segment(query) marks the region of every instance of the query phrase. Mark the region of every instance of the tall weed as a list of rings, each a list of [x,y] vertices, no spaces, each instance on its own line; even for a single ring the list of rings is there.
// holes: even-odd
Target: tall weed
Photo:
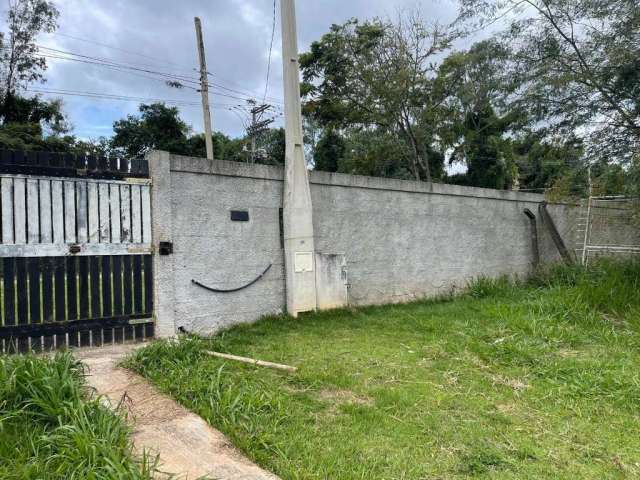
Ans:
[[[151,479],[154,471],[154,461],[146,456],[140,461],[135,459],[129,439],[129,430],[124,420],[105,406],[100,398],[91,398],[84,381],[84,366],[68,353],[59,353],[53,358],[29,356],[0,357],[0,441],[0,478],[10,480],[17,479],[93,479],[97,480],[134,479]]]

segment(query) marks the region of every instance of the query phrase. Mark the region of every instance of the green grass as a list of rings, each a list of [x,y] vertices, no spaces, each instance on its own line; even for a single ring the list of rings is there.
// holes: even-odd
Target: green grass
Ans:
[[[471,285],[466,295],[454,299],[318,313],[295,320],[285,317],[267,318],[252,326],[237,327],[208,340],[184,338],[177,342],[161,341],[137,353],[126,364],[228,435],[248,456],[285,479],[432,479],[467,478],[516,479],[537,478],[572,479],[638,478],[640,470],[640,263],[601,263],[586,272],[580,268],[555,267],[526,282],[480,279]],[[292,375],[212,358],[202,352],[209,349],[299,366],[299,373]]]
[[[84,367],[68,353],[61,353],[52,358],[29,356],[0,357],[0,478],[4,480],[57,480],[103,480],[130,479],[134,480],[151,479],[155,463],[148,458],[136,460],[128,437],[129,431],[124,419],[107,408],[99,398],[91,399],[84,382]]]

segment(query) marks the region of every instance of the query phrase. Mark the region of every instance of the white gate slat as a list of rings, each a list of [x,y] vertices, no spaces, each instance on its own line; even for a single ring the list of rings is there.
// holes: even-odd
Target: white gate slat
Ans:
[[[120,192],[120,188],[118,184],[110,184],[110,205],[111,227],[111,243],[121,243],[121,211]]]
[[[137,185],[132,185],[131,188],[132,202],[131,200],[132,208],[131,214],[132,218],[132,243],[142,243],[142,219],[141,196],[141,187]]]
[[[111,236],[110,231],[110,218],[109,211],[110,207],[109,194],[109,185],[105,183],[99,183],[99,203],[100,243],[110,243]]]
[[[32,179],[27,179],[27,203],[26,207],[27,211],[27,240],[29,244],[33,244],[40,243],[39,197],[39,189],[38,180]]]
[[[78,234],[77,243],[88,243],[88,207],[87,202],[88,198],[87,186],[87,182],[77,182],[76,187],[77,203],[76,201],[77,217],[77,230]]]
[[[22,178],[14,178],[14,231],[15,235],[14,242],[16,244],[26,244],[26,179]]]
[[[94,182],[87,183],[88,193],[87,197],[88,201],[88,226],[89,230],[88,234],[90,243],[99,243],[100,241],[99,203],[98,198],[98,184]]]
[[[143,232],[142,239],[143,243],[151,243],[151,209],[150,190],[150,186],[141,186],[142,214],[142,228]]]
[[[40,225],[40,239],[41,243],[53,243],[52,221],[51,198],[51,182],[48,180],[40,180],[39,185],[40,196],[39,199]]]
[[[64,230],[64,210],[63,187],[63,182],[58,180],[51,180],[51,187],[52,209],[52,218],[53,240],[54,244],[61,244],[65,243]]]
[[[14,244],[13,205],[13,178],[2,178],[0,184],[1,189],[2,211],[2,242],[5,244]]]
[[[122,226],[121,224],[122,239],[121,239],[123,243],[131,243],[131,187],[128,185],[120,185],[121,212]]]
[[[76,243],[76,221],[75,182],[71,181],[64,181],[64,208],[65,230],[65,239],[66,243]]]
[[[13,176],[3,176],[0,180],[1,217],[2,231],[0,235],[2,243],[6,245],[43,245],[76,243],[83,245],[92,243],[149,245],[151,241],[151,190],[148,184],[129,184],[122,182],[41,178]]]

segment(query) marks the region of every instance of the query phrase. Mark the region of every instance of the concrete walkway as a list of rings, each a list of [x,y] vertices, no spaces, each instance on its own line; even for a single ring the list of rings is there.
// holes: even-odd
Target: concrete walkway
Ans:
[[[116,367],[117,363],[136,347],[131,345],[76,350],[75,355],[89,367],[88,383],[101,395],[108,397],[113,406],[121,405],[127,410],[134,427],[132,439],[137,452],[144,450],[160,457],[160,470],[181,480],[192,480],[203,478],[221,480],[278,480],[278,478],[256,466],[235,449],[223,434],[212,428],[200,417],[182,407],[170,398],[160,393],[140,376]]]

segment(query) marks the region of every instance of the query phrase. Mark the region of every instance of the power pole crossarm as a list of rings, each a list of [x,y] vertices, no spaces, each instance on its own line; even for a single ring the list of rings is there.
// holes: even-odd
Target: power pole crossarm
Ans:
[[[200,18],[196,17],[194,18],[196,32],[197,46],[199,55],[200,69],[201,90],[203,110],[204,119],[205,137],[207,159],[214,160],[213,151],[211,116],[209,102],[209,92],[206,61],[204,44],[202,31],[202,27]]]

